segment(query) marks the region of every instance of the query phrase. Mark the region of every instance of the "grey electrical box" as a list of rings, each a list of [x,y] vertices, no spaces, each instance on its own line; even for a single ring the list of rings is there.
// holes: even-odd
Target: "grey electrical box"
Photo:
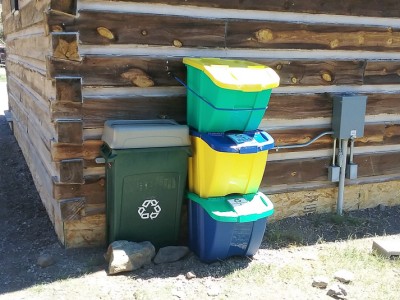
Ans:
[[[334,96],[333,101],[333,108],[332,127],[334,132],[333,137],[340,139],[346,139],[362,137],[364,134],[364,129],[366,106],[367,96],[353,95],[343,95],[341,96]]]

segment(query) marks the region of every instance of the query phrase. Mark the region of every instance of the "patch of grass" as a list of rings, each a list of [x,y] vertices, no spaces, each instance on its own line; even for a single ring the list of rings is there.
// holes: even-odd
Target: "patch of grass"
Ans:
[[[352,217],[347,215],[342,215],[332,214],[329,219],[331,223],[338,225],[343,225],[347,224],[355,226],[360,226],[364,224],[365,220],[361,218]]]
[[[234,272],[230,273],[226,276],[226,279],[232,280],[247,281],[251,279],[254,283],[261,284],[265,283],[271,275],[273,271],[273,265],[268,265],[261,263],[255,262],[251,264],[247,267],[247,268],[235,270]]]
[[[338,215],[334,213],[330,214],[316,214],[316,215],[312,217],[312,223],[314,227],[319,227],[324,225],[328,223],[338,225],[345,225],[360,226],[364,224],[366,220],[362,218],[353,217],[349,215]]]

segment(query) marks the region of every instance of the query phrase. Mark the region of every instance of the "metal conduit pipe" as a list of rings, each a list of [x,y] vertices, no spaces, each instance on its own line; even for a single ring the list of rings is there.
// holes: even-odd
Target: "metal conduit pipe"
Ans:
[[[344,193],[345,179],[346,167],[347,155],[348,143],[348,139],[342,139],[341,142],[342,155],[340,165],[340,173],[338,189],[337,208],[337,214],[339,215],[343,215],[343,205]]]
[[[333,135],[334,132],[332,131],[328,131],[320,134],[308,142],[306,143],[300,144],[284,145],[280,146],[276,146],[273,148],[271,148],[277,151],[278,151],[281,149],[288,149],[299,148],[308,146],[313,143],[317,140],[323,136],[328,135]]]

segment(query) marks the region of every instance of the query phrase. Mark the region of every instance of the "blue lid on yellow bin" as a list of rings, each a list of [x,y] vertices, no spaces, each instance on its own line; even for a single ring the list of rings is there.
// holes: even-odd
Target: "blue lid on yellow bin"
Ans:
[[[273,204],[267,196],[260,192],[253,194],[247,194],[241,195],[237,194],[220,197],[204,198],[199,197],[197,194],[191,192],[187,194],[189,199],[199,204],[214,220],[222,222],[252,222],[270,216],[274,213],[274,208]]]
[[[244,132],[206,133],[191,130],[189,134],[195,137],[200,138],[210,146],[214,150],[219,152],[242,153],[240,154],[252,153],[256,153],[274,148],[274,140],[267,132],[259,130]]]
[[[273,69],[261,64],[248,61],[223,59],[217,58],[187,58],[189,57],[183,59],[183,63],[187,65],[203,71],[213,82],[213,83],[219,87],[232,90],[238,90],[246,92],[257,92],[274,88],[279,86],[280,79],[277,73]]]

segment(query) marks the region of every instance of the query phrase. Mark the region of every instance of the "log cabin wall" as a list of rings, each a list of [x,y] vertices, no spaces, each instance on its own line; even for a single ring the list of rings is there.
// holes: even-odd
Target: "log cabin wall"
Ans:
[[[185,56],[235,58],[259,62],[274,68],[281,78],[281,86],[274,90],[261,127],[273,136],[277,145],[304,143],[320,133],[331,129],[332,95],[344,93],[368,95],[365,136],[356,140],[355,162],[359,165],[359,179],[346,181],[344,209],[349,210],[375,206],[381,203],[388,205],[399,204],[400,168],[400,21],[400,8],[395,0],[369,1],[306,0],[277,2],[248,0],[232,1],[122,1],[66,0],[62,1],[20,1],[46,12],[33,24],[21,25],[3,3],[9,57],[7,64],[11,99],[10,106],[17,123],[16,136],[22,147],[33,174],[39,170],[44,176],[35,180],[61,240],[69,247],[103,243],[105,217],[104,166],[96,164],[104,121],[110,119],[131,119],[172,118],[182,123],[186,121],[186,92],[168,72],[185,79],[187,73],[181,59]],[[328,181],[327,172],[332,153],[332,139],[327,136],[306,148],[270,152],[261,190],[270,196],[276,207],[275,219],[307,213],[335,211],[337,185]],[[11,87],[21,90],[17,95]],[[24,100],[30,97],[36,101]]]

